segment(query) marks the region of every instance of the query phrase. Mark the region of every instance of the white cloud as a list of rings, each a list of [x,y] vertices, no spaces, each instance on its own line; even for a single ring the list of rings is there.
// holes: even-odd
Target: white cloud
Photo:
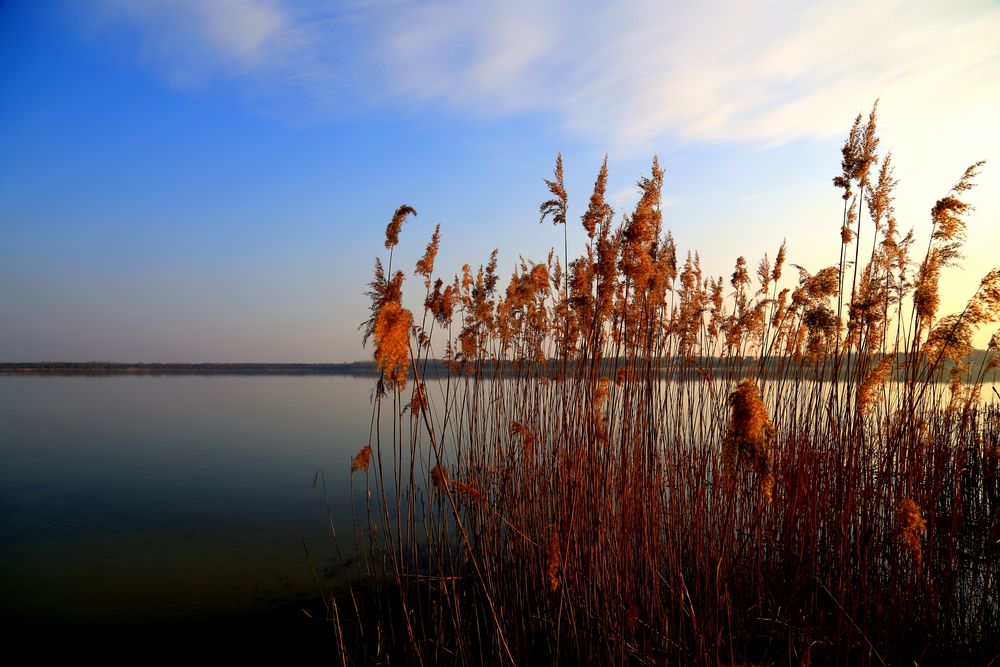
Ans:
[[[637,146],[663,135],[685,140],[736,140],[768,145],[797,138],[840,136],[848,119],[878,96],[903,109],[906,122],[941,117],[968,107],[987,107],[996,113],[1000,98],[1000,6],[988,0],[959,0],[937,3],[912,0],[808,2],[786,0],[682,2],[638,1],[625,3],[542,1],[412,3],[355,1],[332,8],[310,0],[104,0],[105,13],[126,19],[140,31],[142,48],[160,62],[175,83],[203,82],[220,73],[243,76],[265,84],[299,88],[326,108],[371,104],[433,104],[482,115],[540,112],[550,114],[554,124],[614,147]]]
[[[546,12],[512,3],[453,11],[420,9],[392,23],[386,35],[389,75],[403,94],[435,98],[480,112],[524,108],[550,111],[562,126],[621,144],[637,144],[667,132],[683,139],[780,142],[803,136],[827,136],[843,132],[844,121],[878,95],[904,99],[928,115],[986,100],[997,102],[1000,71],[996,35],[1000,33],[1000,6],[984,1],[939,3],[895,2],[770,2],[754,2],[548,4]],[[498,77],[491,64],[506,57],[515,64]]]

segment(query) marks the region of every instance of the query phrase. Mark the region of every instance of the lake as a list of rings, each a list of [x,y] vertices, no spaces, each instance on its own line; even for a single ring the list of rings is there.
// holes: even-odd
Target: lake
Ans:
[[[355,553],[349,482],[351,456],[368,440],[372,379],[341,376],[291,377],[0,377],[0,615],[6,635],[26,644],[114,647],[135,645],[167,647],[197,642],[230,654],[235,645],[249,650],[289,641],[333,655],[332,637],[318,620],[309,621],[307,614],[322,615],[321,597],[303,548],[304,539],[324,591],[341,580],[321,486],[313,487],[317,471],[325,471],[333,519],[347,560]]]
[[[294,654],[336,659],[333,633],[322,622],[321,592],[342,587],[343,577],[328,526],[332,516],[345,560],[351,564],[356,555],[351,507],[350,458],[368,441],[374,377],[324,376],[162,376],[52,377],[0,376],[0,619],[9,638],[48,653],[75,654],[80,650],[128,657],[136,646],[161,652],[196,645],[229,658],[294,647]],[[324,471],[330,500],[330,515],[320,486],[313,486],[318,471]],[[363,512],[362,477],[357,475],[354,502]],[[302,542],[309,548],[316,583]]]

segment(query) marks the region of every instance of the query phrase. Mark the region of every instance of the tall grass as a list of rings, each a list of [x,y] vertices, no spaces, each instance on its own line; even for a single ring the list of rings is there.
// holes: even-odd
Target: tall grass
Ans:
[[[365,601],[352,597],[356,631],[346,634],[342,659],[420,664],[746,664],[912,664],[945,657],[977,663],[995,656],[1000,635],[1000,407],[982,391],[998,364],[998,334],[992,337],[988,356],[970,357],[975,330],[1000,319],[1000,269],[988,274],[961,314],[938,315],[939,278],[960,256],[977,162],[933,208],[929,246],[918,254],[913,233],[901,234],[894,216],[892,158],[879,156],[875,108],[865,123],[859,115],[843,148],[842,173],[833,180],[845,199],[838,264],[813,272],[785,265],[785,246],[753,267],[741,256],[729,280],[703,275],[698,253],[681,255],[663,224],[660,202],[664,173],[655,158],[635,209],[618,224],[605,198],[607,164],[602,165],[582,221],[586,254],[570,261],[551,252],[543,262],[521,260],[501,290],[495,254],[476,271],[467,265],[449,284],[433,276],[439,229],[417,266],[425,307],[417,316],[403,305],[404,272],[393,265],[393,253],[412,207],[400,207],[386,230],[386,263],[377,260],[365,337],[372,340],[380,376],[373,394],[371,441],[353,460],[354,489],[365,489],[356,529],[376,591]],[[541,214],[564,226],[571,222],[560,157]]]

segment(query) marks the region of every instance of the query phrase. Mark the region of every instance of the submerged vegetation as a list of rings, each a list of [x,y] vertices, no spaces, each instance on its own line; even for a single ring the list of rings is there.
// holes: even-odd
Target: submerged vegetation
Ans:
[[[575,259],[551,251],[544,261],[521,260],[501,290],[496,251],[478,271],[467,265],[450,283],[433,276],[440,230],[436,230],[415,272],[423,281],[423,312],[416,316],[403,303],[404,272],[393,265],[393,252],[412,207],[400,206],[386,231],[386,263],[377,260],[366,332],[380,373],[374,393],[371,440],[352,461],[353,485],[365,493],[354,531],[367,552],[363,567],[376,585],[374,598],[330,605],[344,660],[412,664],[811,664],[909,664],[944,657],[980,663],[994,656],[1000,630],[1000,410],[982,387],[998,366],[1000,334],[993,334],[986,356],[970,357],[974,332],[1000,319],[1000,269],[988,273],[961,313],[939,315],[939,280],[961,255],[970,191],[981,163],[973,164],[932,210],[930,244],[918,253],[912,232],[901,234],[894,213],[892,156],[879,154],[875,108],[866,120],[859,115],[844,145],[841,174],[833,180],[844,200],[838,263],[812,272],[786,262],[785,244],[753,266],[740,256],[729,279],[703,275],[699,253],[681,253],[664,226],[660,202],[664,172],[655,157],[635,209],[618,223],[604,196],[608,164],[602,165],[582,221],[587,250]],[[540,216],[568,229],[571,219],[560,157]]]

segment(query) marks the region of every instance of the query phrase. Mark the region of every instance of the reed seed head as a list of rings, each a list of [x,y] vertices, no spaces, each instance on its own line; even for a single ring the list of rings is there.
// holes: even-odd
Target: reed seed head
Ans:
[[[372,450],[369,443],[359,450],[352,460],[351,472],[353,473],[363,470],[368,470],[372,456]]]
[[[926,532],[926,521],[922,514],[919,506],[912,498],[904,497],[897,503],[896,509],[897,527],[899,535],[918,566],[922,563],[922,538]]]
[[[761,397],[755,381],[748,378],[741,381],[729,395],[730,416],[723,442],[723,465],[728,474],[732,474],[737,466],[745,463],[763,477],[770,472],[769,444],[774,434],[774,428]]]
[[[587,211],[582,218],[582,223],[590,239],[594,239],[598,228],[613,216],[613,208],[605,202],[605,196],[608,172],[607,167],[607,156],[605,156],[594,186]]]
[[[773,491],[775,484],[775,477],[772,472],[768,472],[760,479],[759,486],[762,499],[765,504],[772,504],[773,500]]]
[[[894,356],[886,355],[881,359],[879,363],[865,378],[858,390],[857,406],[859,411],[863,413],[869,409],[874,403],[878,389],[885,383],[889,376],[893,366]]]
[[[400,231],[407,215],[411,215],[416,216],[417,214],[413,207],[404,204],[398,207],[386,229],[385,248],[390,249],[394,247],[398,244]]]
[[[775,262],[772,275],[772,280],[776,283],[780,280],[784,263],[786,258],[786,242],[783,241],[776,256]]]
[[[440,225],[438,224],[435,228],[431,241],[427,245],[424,256],[417,262],[415,274],[424,276],[425,280],[425,286],[429,289],[431,282],[431,275],[433,271],[434,262],[438,251],[440,236]]]
[[[432,468],[431,477],[433,486],[440,491],[446,491],[447,481],[448,481],[446,472],[439,463]]]
[[[551,216],[554,224],[566,224],[568,201],[567,193],[565,189],[563,173],[563,166],[561,152],[557,156],[554,172],[554,180],[544,180],[553,198],[540,205],[540,222],[544,222],[546,217]]]
[[[410,311],[401,307],[397,301],[391,301],[384,304],[376,315],[373,335],[375,342],[374,359],[389,388],[397,387],[404,388],[406,383],[407,367],[409,359],[408,338],[412,322],[412,315]]]

